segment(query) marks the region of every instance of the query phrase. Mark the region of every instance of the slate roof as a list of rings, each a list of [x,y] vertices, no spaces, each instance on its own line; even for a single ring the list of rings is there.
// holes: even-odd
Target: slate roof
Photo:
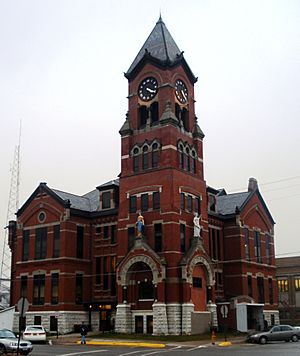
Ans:
[[[178,58],[180,56],[181,52],[165,25],[160,15],[160,17],[152,31],[142,47],[138,54],[129,68],[127,73],[133,72],[133,70],[141,60],[144,57],[145,53],[149,53],[153,57],[161,61],[166,61],[175,62]]]
[[[95,211],[99,208],[99,197],[100,195],[98,190],[96,189],[82,196],[80,196],[70,193],[50,188],[54,193],[64,200],[69,200],[71,205],[70,207],[76,209],[84,211],[92,212]]]
[[[105,183],[97,187],[98,188],[103,188],[108,186],[115,185],[119,186],[119,179],[114,179],[116,180],[112,180]]]
[[[239,193],[236,193],[225,195],[216,196],[216,212],[219,214],[223,215],[227,215],[234,214],[236,211],[236,207],[240,210],[252,193],[253,192],[243,192]]]

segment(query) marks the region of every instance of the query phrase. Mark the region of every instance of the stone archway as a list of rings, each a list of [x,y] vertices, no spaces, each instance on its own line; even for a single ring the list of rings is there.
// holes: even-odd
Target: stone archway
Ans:
[[[119,302],[117,306],[116,321],[116,332],[127,333],[131,333],[136,332],[136,320],[143,318],[144,321],[152,320],[153,330],[153,334],[166,334],[168,329],[167,324],[166,305],[157,301],[157,287],[163,283],[166,274],[165,270],[165,266],[150,256],[139,254],[129,258],[118,266],[117,276],[119,291]],[[151,293],[151,289],[150,282],[154,288],[153,294],[147,298],[147,292]],[[135,306],[131,308],[133,301]],[[146,308],[141,307],[146,304]],[[120,299],[122,291],[122,300]],[[147,326],[147,333],[149,332]]]
[[[152,272],[153,280],[153,284],[157,285],[157,283],[161,282],[165,277],[165,269],[162,265],[160,271],[157,266],[157,265],[154,260],[150,257],[145,255],[136,255],[131,258],[127,260],[124,264],[120,266],[117,273],[118,273],[117,280],[118,280],[118,284],[122,286],[127,286],[129,282],[129,277],[128,272],[133,265],[141,262],[144,263],[149,266]]]
[[[183,265],[182,278],[185,279],[188,283],[192,284],[193,272],[194,269],[196,265],[200,264],[204,266],[205,268],[207,279],[207,285],[211,287],[214,286],[215,283],[213,270],[209,263],[207,259],[202,256],[195,256],[190,262],[188,265],[184,266]]]
[[[215,327],[218,325],[216,307],[215,303],[213,302],[212,289],[215,284],[213,268],[208,260],[204,256],[196,255],[190,260],[188,264],[182,266],[182,277],[185,281],[190,292],[191,299],[190,303],[185,303],[190,307],[190,311],[185,318],[191,318],[191,315],[194,311],[200,313],[204,313],[211,312],[210,324]],[[200,288],[203,288],[203,292],[196,291],[193,289],[197,289],[197,285],[193,286],[193,276],[201,278],[201,274],[199,274],[199,270],[203,270],[202,271],[204,281],[201,282]],[[200,302],[197,298],[202,298]],[[191,331],[188,328],[187,331]]]

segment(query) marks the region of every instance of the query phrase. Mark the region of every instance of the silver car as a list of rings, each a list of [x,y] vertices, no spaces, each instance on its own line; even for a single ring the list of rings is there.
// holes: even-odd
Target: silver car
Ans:
[[[1,329],[0,332],[0,355],[6,354],[9,353],[17,353],[18,345],[18,339],[13,332],[7,329]],[[22,355],[27,355],[32,351],[33,347],[30,341],[25,341],[21,339],[20,338],[19,349],[19,353]]]
[[[290,341],[297,342],[300,338],[300,331],[289,325],[276,325],[278,326],[273,326],[269,331],[259,332],[257,332],[247,337],[247,341],[252,342],[256,342],[261,344],[265,344],[270,341],[284,341],[288,342]]]

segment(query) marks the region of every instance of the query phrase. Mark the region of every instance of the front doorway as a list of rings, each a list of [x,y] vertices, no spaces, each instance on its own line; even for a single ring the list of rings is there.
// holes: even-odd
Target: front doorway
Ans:
[[[135,333],[138,334],[142,334],[144,330],[143,325],[143,316],[135,316]]]
[[[103,332],[106,332],[111,330],[111,311],[109,310],[101,310],[99,313],[99,330]]]
[[[147,334],[153,334],[153,316],[151,315],[147,315]]]

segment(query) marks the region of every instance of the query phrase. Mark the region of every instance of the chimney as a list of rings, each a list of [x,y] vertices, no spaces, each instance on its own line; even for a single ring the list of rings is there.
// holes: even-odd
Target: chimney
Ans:
[[[258,190],[258,183],[256,179],[252,177],[253,178],[249,178],[248,187],[248,192],[249,192],[253,191]]]

